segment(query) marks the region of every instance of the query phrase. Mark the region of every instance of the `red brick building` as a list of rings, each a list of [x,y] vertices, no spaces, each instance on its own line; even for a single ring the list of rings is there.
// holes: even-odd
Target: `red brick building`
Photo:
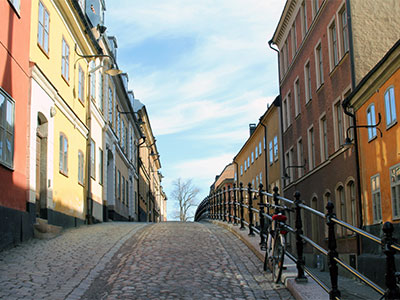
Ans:
[[[398,39],[398,19],[395,15],[399,13],[400,7],[392,0],[383,4],[370,0],[361,1],[355,0],[322,0],[302,1],[288,0],[270,44],[277,45],[279,52],[279,59],[281,106],[281,120],[285,181],[283,192],[285,196],[291,197],[296,189],[300,191],[302,200],[308,205],[324,213],[326,204],[329,200],[335,204],[337,217],[356,226],[363,226],[359,187],[358,164],[356,148],[346,152],[343,146],[348,127],[355,122],[350,109],[349,115],[343,110],[342,102],[350,93],[363,77]],[[356,267],[356,255],[359,249],[354,235],[349,231],[337,229],[338,251],[344,260]],[[324,220],[306,216],[305,233],[319,243],[326,241],[326,232]],[[307,263],[315,264],[314,257],[309,249]],[[388,24],[383,20],[393,20],[396,24]],[[357,133],[349,130],[350,137]]]
[[[11,0],[9,1],[0,1],[0,135],[0,248],[6,247],[33,236],[32,222],[29,215],[26,211],[28,190],[27,181],[28,168],[27,159],[28,140],[27,136],[28,122],[28,106],[30,82],[29,69],[29,51],[31,8],[31,1],[27,0],[22,1]]]

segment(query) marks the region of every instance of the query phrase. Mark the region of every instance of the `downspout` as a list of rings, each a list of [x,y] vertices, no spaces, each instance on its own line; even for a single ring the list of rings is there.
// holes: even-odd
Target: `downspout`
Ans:
[[[279,87],[279,99],[276,106],[279,107],[279,119],[280,144],[280,151],[278,151],[282,154],[280,156],[281,163],[280,168],[281,166],[281,174],[284,174],[285,158],[283,154],[284,153],[283,148],[284,150],[283,131],[282,133],[283,125],[283,121],[281,105],[281,89],[280,78],[281,74],[280,69],[280,54],[279,50],[272,47],[273,42],[274,43],[272,39],[268,42],[268,44],[270,48],[278,53],[278,67]],[[280,192],[283,196],[283,181],[281,177],[280,179],[280,183],[281,187]]]
[[[144,136],[140,137],[143,138],[143,141],[137,145],[137,162],[138,180],[139,178],[138,183],[137,192],[138,196],[137,203],[138,207],[137,208],[138,218],[138,222],[142,221],[140,219],[140,182],[140,146],[144,144],[146,139],[145,138]]]
[[[268,173],[268,169],[267,154],[267,129],[266,125],[263,124],[261,118],[260,119],[260,123],[264,128],[264,142],[265,140],[264,147],[264,152],[265,170],[265,184],[266,182],[265,189],[267,191],[269,191]]]
[[[359,217],[359,228],[363,228],[363,209],[361,195],[360,165],[359,154],[358,135],[355,127],[353,131],[354,136],[354,140],[356,161],[356,174],[358,203]],[[354,53],[354,49],[352,28],[351,9],[350,4],[350,0],[346,0],[347,20],[348,24],[349,36],[349,47],[351,74],[351,78],[352,90],[354,91],[356,84],[355,70]],[[342,104],[345,114],[352,118],[354,126],[357,126],[355,114],[351,113],[348,109],[349,107],[347,99],[345,99]],[[361,255],[361,240],[359,235],[357,235],[357,256]]]

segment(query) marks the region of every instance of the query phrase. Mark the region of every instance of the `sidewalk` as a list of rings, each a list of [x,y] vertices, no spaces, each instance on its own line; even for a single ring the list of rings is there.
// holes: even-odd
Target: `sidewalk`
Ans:
[[[295,263],[286,256],[284,265],[287,269],[283,271],[282,278],[282,282],[297,300],[329,300],[329,295],[323,288],[307,275],[306,276],[308,281],[304,283],[296,282],[297,270]],[[358,300],[356,299],[371,300],[380,299],[381,296],[371,288],[356,280],[349,278],[339,276],[338,283],[339,290],[341,291],[341,299]],[[259,241],[261,240],[257,234],[252,237],[248,235],[248,229],[241,231],[240,226],[236,226],[224,222],[212,220],[211,222],[225,228],[234,234],[247,245],[249,249],[253,251],[260,260],[260,268],[262,268],[264,259],[265,252],[260,250]],[[330,278],[328,272],[321,272],[316,269],[311,269],[312,273],[316,275],[325,285],[330,286]]]

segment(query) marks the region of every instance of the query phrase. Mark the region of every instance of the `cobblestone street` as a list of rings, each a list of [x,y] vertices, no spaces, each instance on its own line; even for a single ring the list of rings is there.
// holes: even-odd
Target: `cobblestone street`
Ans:
[[[232,234],[226,230],[210,223],[188,223],[169,222],[150,225],[126,223],[106,223],[67,231],[57,238],[47,241],[33,240],[18,247],[0,253],[0,299],[11,299],[215,299],[293,299],[289,292],[281,285],[271,284],[267,276],[262,271],[262,264],[254,254]]]

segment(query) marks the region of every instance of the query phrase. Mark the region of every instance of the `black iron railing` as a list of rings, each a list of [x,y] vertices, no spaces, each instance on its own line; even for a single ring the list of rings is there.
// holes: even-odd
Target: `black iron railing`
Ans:
[[[275,207],[284,205],[294,209],[295,213],[294,220],[295,229],[285,223],[286,230],[296,238],[295,253],[286,252],[287,256],[296,263],[297,271],[296,281],[305,280],[305,272],[320,285],[329,295],[331,299],[340,299],[341,294],[338,284],[338,264],[381,295],[381,299],[400,299],[400,291],[396,281],[400,276],[396,271],[394,256],[396,251],[400,251],[400,247],[393,237],[393,224],[386,222],[383,226],[383,235],[382,239],[338,219],[334,212],[334,205],[331,201],[326,205],[327,213],[325,214],[302,203],[300,192],[294,192],[294,201],[280,196],[276,186],[272,194],[265,191],[261,184],[258,190],[252,188],[250,183],[246,189],[241,182],[238,187],[234,186],[214,193],[205,198],[198,207],[195,216],[195,221],[200,221],[204,219],[218,220],[228,222],[233,221],[233,225],[239,225],[242,231],[248,229],[250,237],[256,232],[260,237],[260,244],[261,250],[265,250],[265,241],[267,237],[266,224],[272,220],[272,212]],[[387,289],[385,290],[338,257],[335,229],[336,224],[374,242],[380,244],[386,257],[386,270],[385,281]],[[318,278],[319,277],[304,265],[303,248],[305,242],[327,257],[330,276],[330,288]],[[325,220],[328,228],[328,250],[310,238],[304,235],[303,230],[302,210],[310,213]],[[253,200],[259,198],[258,209],[253,207]],[[253,224],[254,215],[258,216],[259,226]]]

